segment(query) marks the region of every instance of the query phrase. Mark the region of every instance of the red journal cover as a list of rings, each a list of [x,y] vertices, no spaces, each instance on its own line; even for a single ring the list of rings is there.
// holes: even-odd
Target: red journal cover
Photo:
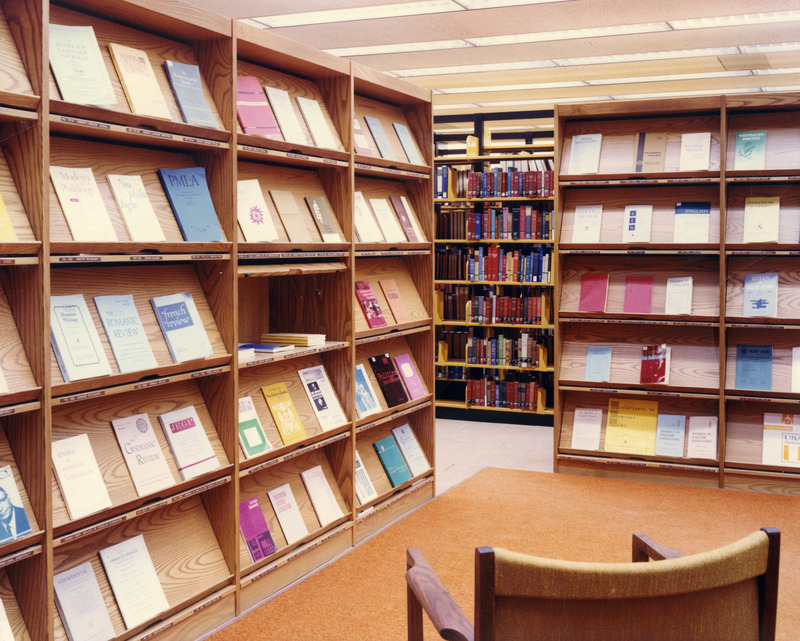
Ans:
[[[369,362],[383,394],[388,406],[393,407],[408,402],[408,397],[398,372],[389,354],[384,354],[368,358]]]
[[[253,76],[237,76],[237,114],[244,133],[268,136],[273,135],[280,135],[280,130],[264,91],[258,79]]]
[[[669,373],[669,364],[670,348],[665,344],[654,344],[642,346],[642,355],[640,381],[642,384],[655,383],[668,383]]]
[[[581,286],[579,306],[579,311],[584,312],[605,312],[608,286],[608,274],[604,273],[591,273],[581,276]]]
[[[387,326],[387,322],[378,303],[369,281],[356,281],[355,286],[356,295],[358,299],[370,328],[374,328]]]
[[[645,314],[651,314],[653,286],[654,281],[653,277],[633,276],[628,276],[626,279],[624,304],[623,309],[624,313]]]

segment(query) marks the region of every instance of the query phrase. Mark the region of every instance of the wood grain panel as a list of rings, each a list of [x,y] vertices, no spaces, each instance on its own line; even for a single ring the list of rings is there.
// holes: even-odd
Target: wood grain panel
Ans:
[[[762,465],[763,426],[765,413],[792,414],[798,413],[796,403],[778,402],[748,401],[728,400],[726,408],[726,441],[725,464],[736,467],[741,466],[759,470],[781,470],[795,474],[800,474],[800,468],[787,467],[783,468],[775,468]]]
[[[53,408],[53,418],[52,437],[54,441],[86,433],[89,439],[113,506],[109,512],[118,513],[140,501],[112,428],[110,421],[140,413],[147,413],[175,484],[149,497],[167,496],[178,490],[197,483],[199,481],[183,482],[158,418],[160,414],[192,405],[195,409],[222,468],[230,463],[204,399],[196,382],[186,381],[179,383],[141,390],[122,395],[104,397],[81,403],[69,404]],[[59,487],[53,474],[51,486],[53,501],[53,528],[61,528],[71,522]],[[98,515],[81,519],[80,523],[98,519]]]
[[[26,397],[30,399],[36,395],[38,387],[33,375],[29,361],[3,287],[0,287],[0,368],[5,379],[8,390],[8,394],[0,394],[0,404],[4,405],[21,400]]]
[[[728,184],[728,198],[726,209],[726,248],[741,245],[743,249],[782,249],[781,245],[790,245],[796,247],[800,240],[800,189],[795,183],[781,183],[773,185],[755,184]],[[773,243],[745,243],[744,234],[745,204],[746,199],[753,198],[776,197],[780,197],[780,207],[777,244]]]
[[[351,337],[353,324],[352,320],[353,308],[344,302],[351,300],[353,289],[350,272],[338,272],[337,273],[302,276],[290,276],[274,279],[270,291],[270,331],[313,333],[323,333],[329,341],[348,341]]]
[[[19,197],[19,205],[14,204],[13,194],[10,198],[13,209],[19,212],[21,206],[29,228],[36,239],[41,241],[44,237],[44,197],[46,185],[42,178],[45,173],[44,164],[45,143],[41,127],[21,122],[5,123],[1,130],[3,138],[3,155],[13,181],[13,190]],[[21,220],[19,226],[14,217],[15,230],[24,229],[26,222]],[[10,184],[8,190],[12,191]]]
[[[719,245],[720,239],[720,209],[718,185],[682,185],[663,187],[624,187],[600,189],[565,189],[562,210],[560,245],[564,249],[572,245],[576,206],[602,205],[602,213],[599,245],[592,244],[592,248],[601,248],[605,245],[625,245],[622,239],[625,226],[625,206],[651,205],[653,209],[650,241],[644,247],[671,246]],[[674,235],[676,202],[709,202],[710,209],[708,242],[702,244],[688,243]],[[634,243],[626,246],[639,246]]]
[[[800,168],[800,126],[797,121],[796,113],[788,111],[759,112],[729,113],[726,158],[726,167],[730,170],[735,170],[736,137],[738,132],[766,129],[765,158],[764,169],[769,170],[796,169]]]
[[[0,14],[0,91],[17,94],[22,94],[33,97],[34,92],[24,64],[10,28],[4,10]],[[13,9],[10,13],[13,20],[14,14]]]
[[[47,557],[39,550],[32,556],[17,563],[13,563],[4,569],[9,579],[14,592],[15,601],[24,619],[30,637],[35,641],[48,638],[52,626],[53,610],[53,599],[52,574]],[[12,626],[16,636],[18,628]]]

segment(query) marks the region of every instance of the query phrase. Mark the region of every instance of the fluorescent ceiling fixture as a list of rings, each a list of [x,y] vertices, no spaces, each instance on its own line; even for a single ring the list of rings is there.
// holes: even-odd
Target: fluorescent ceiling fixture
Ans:
[[[433,14],[465,10],[460,5],[450,0],[425,0],[420,2],[391,4],[353,8],[294,13],[253,18],[260,23],[269,27],[285,27],[383,18]]]
[[[519,131],[523,129],[527,131],[537,129],[552,130],[553,126],[552,123],[548,124],[541,124],[535,125],[525,122],[524,126],[517,125],[497,126],[493,126],[489,129],[491,132],[512,131]]]
[[[743,45],[739,47],[741,53],[770,53],[792,51],[800,50],[800,42],[796,42],[792,43],[782,43],[753,45]]]
[[[618,54],[606,56],[593,56],[574,58],[556,59],[552,61],[559,66],[574,66],[594,64],[605,64],[625,62],[636,62],[640,61],[713,56],[726,55],[734,55],[739,53],[739,47],[718,47],[716,48],[696,49],[661,51],[626,54]]]
[[[505,91],[528,90],[573,87],[586,86],[585,81],[561,81],[563,82],[539,83],[535,83],[511,85],[474,86],[470,87],[462,87],[436,90],[444,95],[445,94],[475,93],[493,91]]]
[[[467,110],[476,108],[478,105],[472,103],[468,104],[442,105],[433,104],[433,108],[436,110]]]
[[[800,20],[800,11],[793,11],[779,11],[775,12],[701,18],[696,18],[668,21],[672,28],[677,30],[742,25],[753,26],[751,25],[795,21]]]
[[[347,57],[365,55],[375,55],[451,49],[466,48],[473,46],[466,41],[460,39],[454,40],[388,44],[365,46],[338,48],[324,50],[325,52],[342,57]]]
[[[596,86],[622,84],[628,84],[650,82],[701,79],[722,78],[752,75],[752,72],[747,70],[740,70],[741,71],[706,72],[679,74],[670,74],[654,76],[646,76],[622,78],[614,78],[595,80],[586,80],[585,82],[591,86]]]
[[[796,91],[800,90],[800,85],[794,85],[796,86],[774,87],[763,87],[761,91],[768,92],[789,92]]]
[[[555,66],[553,62],[548,60],[540,60],[536,61],[522,61],[468,65],[462,65],[438,67],[397,70],[391,71],[399,77],[413,77],[439,75],[471,73],[497,71],[504,71],[524,69],[542,68]]]
[[[711,95],[741,93],[753,93],[760,92],[759,88],[741,89],[737,89],[733,91],[729,88],[724,88],[720,89],[713,89],[690,91],[666,92],[645,93],[639,94],[615,95],[610,98],[617,100],[664,98],[682,97]]]
[[[589,98],[582,96],[583,97],[561,99],[557,98],[533,100],[511,101],[485,102],[477,104],[478,107],[519,106],[542,104],[551,104],[571,102],[578,102],[595,101],[608,100],[613,99],[609,96],[598,96]]]
[[[569,1],[571,0],[455,0],[461,5],[470,10],[496,8],[514,6],[541,4]]]
[[[606,36],[648,33],[671,30],[666,22],[628,25],[621,25],[556,31],[471,38],[465,40],[477,46],[487,46],[508,45],[526,43],[601,37]]]
[[[792,68],[764,69],[755,70],[752,72],[756,75],[776,75],[785,74],[800,73],[800,67],[794,67]]]

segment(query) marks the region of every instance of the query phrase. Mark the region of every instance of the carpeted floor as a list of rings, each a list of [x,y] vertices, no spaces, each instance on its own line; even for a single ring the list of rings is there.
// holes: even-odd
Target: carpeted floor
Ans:
[[[782,530],[781,563],[777,639],[783,641],[797,640],[800,627],[800,610],[794,606],[800,597],[800,498],[734,491],[488,468],[442,495],[325,568],[210,637],[210,641],[405,641],[405,550],[409,547],[420,547],[455,598],[471,619],[474,547],[488,545],[544,556],[589,561],[630,561],[630,533],[640,531],[687,554],[724,545],[766,525]]]

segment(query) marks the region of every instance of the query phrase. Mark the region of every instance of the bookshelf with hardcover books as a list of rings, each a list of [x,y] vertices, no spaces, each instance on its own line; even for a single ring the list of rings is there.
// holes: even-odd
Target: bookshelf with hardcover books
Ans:
[[[634,102],[618,105],[559,106],[557,110],[560,290],[556,318],[558,344],[555,445],[555,466],[559,472],[609,475],[773,492],[792,492],[798,480],[792,469],[792,379],[795,355],[794,264],[798,235],[793,231],[798,157],[794,149],[800,133],[793,119],[799,102],[795,95],[783,94],[763,98],[743,95],[660,102]]]
[[[418,466],[433,457],[432,369],[431,282],[430,93],[330,56],[209,12],[166,0],[42,3],[20,0],[0,9],[0,48],[6,69],[0,84],[0,287],[0,499],[14,506],[14,522],[0,522],[0,599],[15,638],[56,641],[91,627],[111,638],[198,639],[346,550],[354,543],[433,496],[433,469]],[[356,172],[369,199],[383,200],[406,241],[358,245],[354,215]],[[387,488],[367,450],[356,468],[357,451],[399,428],[397,447],[409,448],[417,469],[411,482]],[[395,153],[414,148],[420,156],[403,163],[366,153],[355,168],[353,122],[356,112],[379,120]],[[396,360],[397,381],[414,397],[394,407],[382,402],[369,357],[388,353]],[[388,320],[386,334],[359,326],[367,320],[353,290],[355,278],[373,283]],[[355,377],[374,385],[372,413],[358,418]],[[359,508],[354,478],[372,475],[377,493]],[[70,595],[86,587],[88,609],[75,610]],[[307,345],[282,344],[298,334],[312,335]],[[125,575],[123,564],[136,562],[136,571]],[[123,547],[136,555],[116,556]]]
[[[487,410],[552,416],[553,333],[551,313],[553,240],[552,156],[549,152],[515,151],[511,148],[502,153],[498,148],[482,155],[467,154],[466,160],[445,155],[437,159],[435,175],[437,237],[435,263],[437,314],[437,408]]]

